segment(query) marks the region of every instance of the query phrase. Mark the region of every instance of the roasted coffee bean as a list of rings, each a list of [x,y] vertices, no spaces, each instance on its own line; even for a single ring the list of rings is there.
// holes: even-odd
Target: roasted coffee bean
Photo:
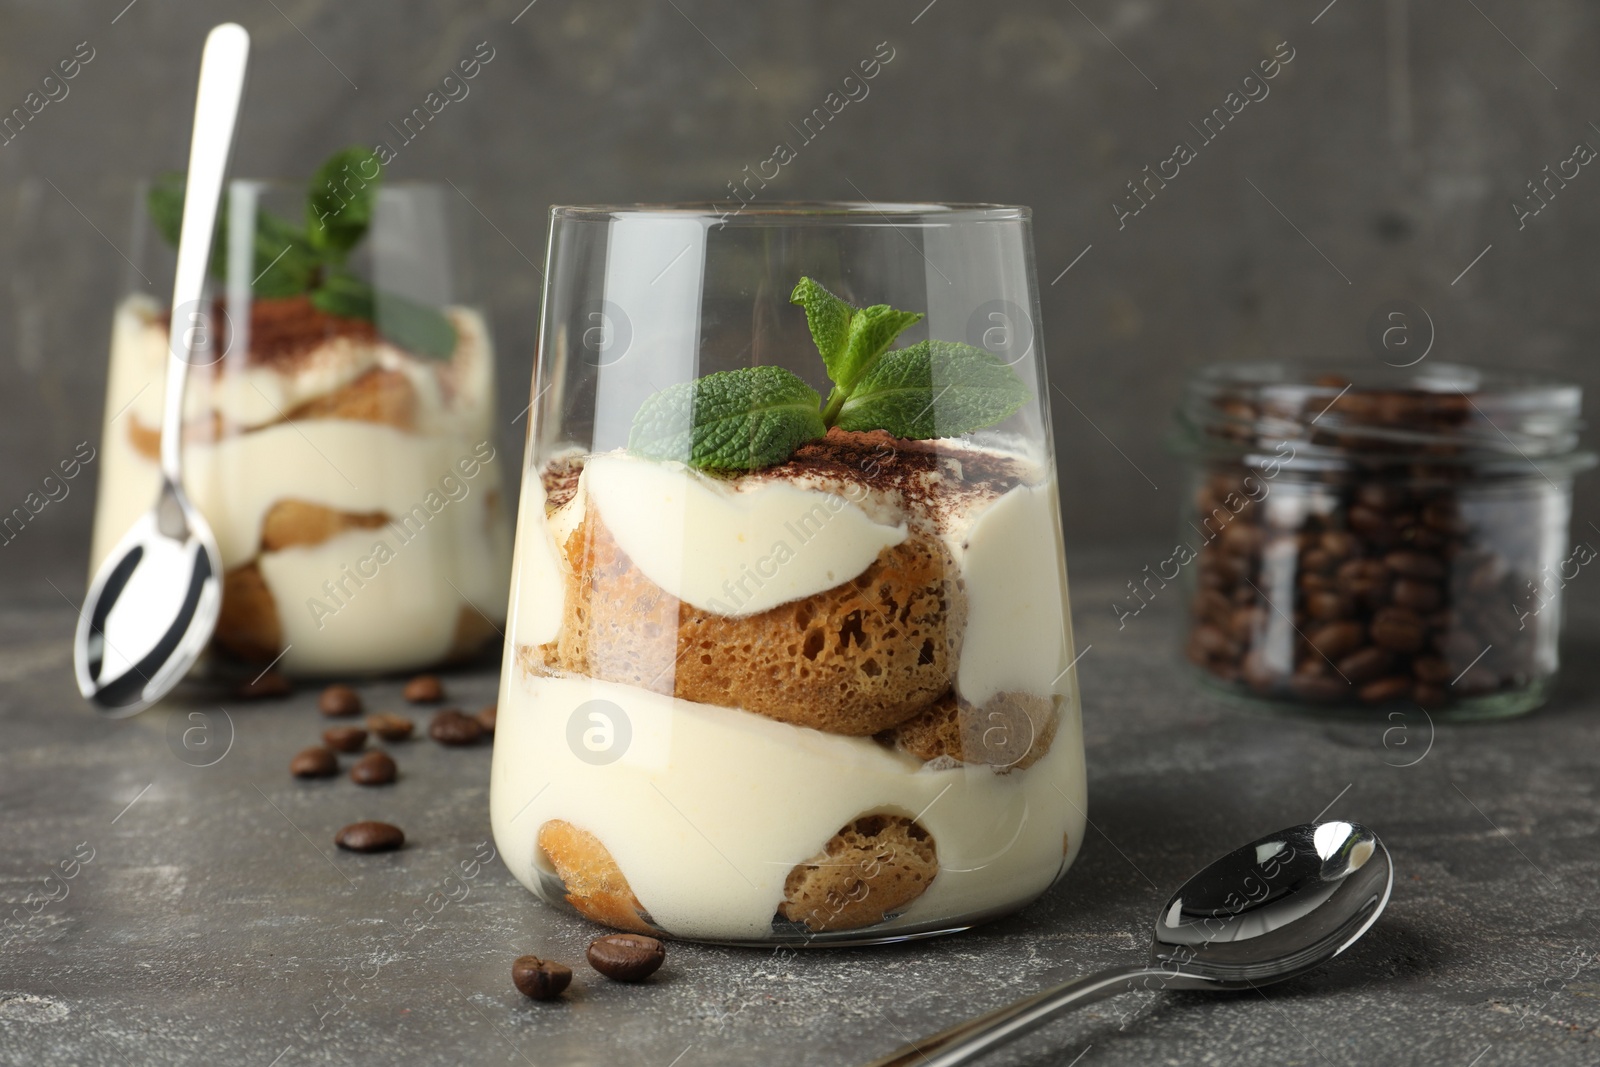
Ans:
[[[1319,702],[1333,702],[1349,698],[1352,689],[1348,683],[1331,674],[1313,675],[1297,673],[1290,681],[1289,690],[1295,697],[1303,700]]]
[[[1450,697],[1445,687],[1434,684],[1420,682],[1413,687],[1412,698],[1415,702],[1426,710],[1435,709],[1445,704]]]
[[[1386,544],[1393,538],[1393,529],[1388,519],[1381,513],[1369,507],[1357,505],[1349,510],[1348,520],[1352,529],[1362,536],[1370,540]]]
[[[487,735],[491,737],[494,735],[497,718],[497,704],[490,704],[479,711],[474,717]]]
[[[1307,611],[1312,618],[1322,620],[1334,620],[1346,617],[1351,611],[1351,605],[1343,596],[1333,592],[1316,592],[1306,598]]]
[[[1196,647],[1209,656],[1227,657],[1238,655],[1238,646],[1219,627],[1209,624],[1198,626],[1193,632],[1192,639]]]
[[[289,696],[292,692],[292,685],[285,675],[269,669],[253,679],[239,682],[234,691],[236,697],[243,700],[278,699]]]
[[[1319,574],[1333,569],[1337,561],[1331,554],[1320,548],[1313,548],[1302,553],[1300,563],[1302,568],[1308,571]]]
[[[1392,586],[1391,597],[1393,604],[1421,613],[1432,612],[1440,606],[1444,597],[1438,585],[1410,578],[1400,578]]]
[[[1338,530],[1331,530],[1322,534],[1319,541],[1319,547],[1335,562],[1346,560],[1355,555],[1359,548],[1359,543],[1356,538],[1346,531]]]
[[[351,753],[360,751],[365,745],[369,733],[365,728],[349,726],[338,726],[323,731],[322,737],[325,744],[330,748],[340,752]]]
[[[559,996],[570,984],[572,977],[572,970],[563,964],[543,960],[533,955],[524,955],[515,960],[512,967],[512,979],[515,986],[521,993],[535,1000],[549,1000]]]
[[[337,832],[334,839],[337,846],[346,850],[367,853],[397,850],[404,844],[405,835],[399,827],[379,821],[362,821],[345,826]]]
[[[380,751],[373,751],[367,753],[355,762],[350,772],[350,778],[359,785],[373,786],[390,784],[395,781],[397,770],[395,762],[387,753]]]
[[[441,680],[435,675],[419,675],[408,681],[404,688],[404,698],[413,703],[438,703],[446,698]]]
[[[1256,632],[1265,623],[1266,613],[1264,608],[1253,604],[1235,608],[1228,624],[1228,634],[1238,644],[1242,645],[1250,641]]]
[[[1354,685],[1360,685],[1384,675],[1390,670],[1394,658],[1381,648],[1366,647],[1337,661],[1338,672]]]
[[[1388,553],[1384,558],[1385,564],[1397,574],[1405,577],[1438,582],[1446,576],[1446,565],[1436,557],[1410,550],[1398,550]]]
[[[662,965],[665,957],[665,948],[662,942],[652,937],[634,934],[615,934],[598,939],[589,945],[586,955],[591,966],[602,974],[617,981],[632,982],[640,981],[652,974]]]
[[[438,743],[449,746],[463,746],[477,743],[485,733],[482,725],[475,719],[468,716],[459,709],[451,708],[437,713],[430,723],[428,731],[430,737]]]
[[[1337,660],[1359,649],[1366,639],[1364,627],[1359,623],[1351,621],[1329,623],[1314,630],[1308,634],[1309,641],[1321,654],[1332,660]]]
[[[362,707],[362,701],[358,693],[349,685],[335,684],[327,687],[321,692],[318,702],[319,709],[324,716],[333,717],[348,717],[360,714]]]
[[[1499,681],[1494,673],[1481,666],[1475,666],[1466,670],[1454,684],[1455,688],[1468,695],[1476,695],[1491,691],[1498,687]]]
[[[409,738],[415,729],[411,719],[388,713],[378,713],[367,717],[366,725],[373,734],[385,741],[400,741]]]
[[[1421,617],[1406,608],[1390,607],[1378,610],[1369,628],[1374,643],[1393,652],[1414,653],[1423,647],[1428,637],[1428,629]]]
[[[1363,684],[1358,691],[1359,699],[1365,703],[1374,704],[1391,702],[1409,696],[1413,689],[1413,683],[1410,678],[1402,676],[1388,676]]]
[[[332,777],[338,773],[337,757],[333,751],[324,747],[319,746],[304,749],[291,760],[290,771],[293,776],[301,778],[313,778]]]
[[[1442,658],[1431,656],[1419,656],[1412,662],[1412,672],[1420,682],[1435,685],[1442,685],[1450,681],[1454,676],[1448,664]]]

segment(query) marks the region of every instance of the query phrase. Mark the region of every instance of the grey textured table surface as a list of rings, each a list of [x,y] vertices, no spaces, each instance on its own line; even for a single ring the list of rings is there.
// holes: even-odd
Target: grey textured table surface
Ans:
[[[994,1064],[1438,1064],[1470,1067],[1600,1063],[1596,734],[1600,614],[1574,596],[1564,693],[1542,713],[1504,725],[1429,728],[1425,721],[1294,721],[1240,711],[1192,689],[1174,659],[1174,601],[1158,601],[1119,632],[1106,604],[1146,559],[1125,554],[1073,558],[1089,763],[1092,833],[1066,881],[1021,914],[960,936],[888,948],[770,952],[675,945],[656,979],[633,988],[606,982],[578,962],[596,929],[537,903],[496,862],[471,867],[486,840],[489,749],[445,750],[424,739],[399,748],[402,781],[386,792],[288,778],[287,759],[322,729],[311,691],[271,704],[175,704],[120,723],[98,722],[72,689],[66,604],[0,608],[0,897],[21,928],[0,931],[0,1063],[17,1064],[525,1063],[695,1067],[708,1064],[849,1065],[1024,992],[1142,954],[1151,915],[1168,891],[1216,852],[1324,810],[1378,828],[1399,865],[1392,905],[1369,937],[1325,969],[1256,995],[1133,994],[1087,1008],[991,1059]],[[576,963],[577,981],[562,1003],[533,1004],[510,987],[509,962],[526,951]],[[167,740],[196,710],[234,728],[231,748],[211,767],[189,766]],[[388,817],[408,830],[408,848],[381,857],[336,853],[334,829],[362,817]],[[448,676],[452,699],[473,708],[494,698],[493,670]],[[365,686],[371,706],[399,705],[397,684]],[[46,882],[65,860],[73,878]]]

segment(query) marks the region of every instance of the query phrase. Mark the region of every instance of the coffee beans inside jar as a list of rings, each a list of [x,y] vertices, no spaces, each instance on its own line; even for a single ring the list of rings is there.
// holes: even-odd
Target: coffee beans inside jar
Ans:
[[[1283,367],[1241,365],[1212,368],[1192,381],[1179,417],[1182,442],[1193,460],[1192,498],[1172,557],[1144,570],[1116,611],[1124,626],[1182,570],[1190,596],[1185,653],[1210,679],[1238,692],[1294,705],[1415,707],[1468,717],[1514,714],[1541,704],[1555,672],[1559,604],[1540,582],[1566,558],[1572,473],[1593,460],[1576,449],[1577,387],[1508,379],[1459,367],[1302,374]]]

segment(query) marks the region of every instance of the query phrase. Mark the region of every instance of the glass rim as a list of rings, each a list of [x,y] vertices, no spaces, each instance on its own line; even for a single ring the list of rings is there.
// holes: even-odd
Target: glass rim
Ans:
[[[864,200],[815,200],[775,201],[756,206],[740,200],[581,204],[557,204],[550,206],[551,221],[611,221],[618,217],[690,219],[698,218],[726,224],[769,224],[774,220],[793,223],[886,222],[890,224],[1017,221],[1029,221],[1033,212],[1029,206],[974,202],[876,202]]]

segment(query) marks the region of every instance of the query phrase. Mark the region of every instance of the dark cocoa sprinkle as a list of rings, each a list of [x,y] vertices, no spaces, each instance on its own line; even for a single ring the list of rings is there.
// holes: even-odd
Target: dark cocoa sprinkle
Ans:
[[[497,716],[497,704],[490,704],[482,709],[476,714],[475,718],[486,734],[492,737],[495,731]]]
[[[376,821],[360,821],[346,826],[337,832],[334,839],[337,846],[350,851],[368,853],[397,850],[405,843],[404,831],[394,825]]]
[[[362,701],[358,693],[350,686],[336,683],[325,688],[319,696],[318,706],[322,714],[329,717],[345,717],[358,715],[362,709]]]
[[[419,675],[408,681],[404,688],[404,698],[413,703],[436,703],[442,701],[445,695],[441,680],[435,675]]]
[[[582,470],[584,457],[579,453],[557,458],[547,464],[541,474],[541,480],[546,496],[546,508],[555,508],[564,505],[574,497]]]
[[[291,760],[290,769],[292,775],[299,778],[315,778],[332,777],[338,773],[338,764],[336,755],[332,750],[318,746],[304,749]]]
[[[515,960],[512,967],[512,981],[520,992],[534,1000],[549,1000],[558,996],[571,984],[572,972],[569,967],[531,955],[524,955]]]
[[[1010,457],[934,441],[913,441],[896,438],[883,431],[847,431],[834,427],[824,438],[803,444],[787,461],[740,477],[770,480],[815,479],[819,481],[860,485],[868,489],[902,497],[907,507],[936,514],[965,498],[997,497],[1023,482],[1026,469],[1021,462]],[[585,457],[571,454],[551,462],[541,474],[549,508],[561,507],[573,497]],[[944,476],[930,486],[929,473],[940,473]]]
[[[474,718],[467,715],[459,709],[451,708],[438,712],[429,724],[429,736],[438,743],[449,746],[462,746],[474,744],[484,736],[485,731],[482,725]]]
[[[614,934],[594,940],[587,949],[586,956],[592,967],[603,975],[616,981],[633,982],[641,981],[659,969],[665,959],[665,947],[659,939],[637,934]]]
[[[342,753],[352,753],[360,751],[365,745],[369,731],[363,728],[352,726],[337,726],[325,730],[322,735],[323,742],[330,748]]]
[[[292,692],[292,684],[286,676],[273,670],[269,670],[252,680],[240,682],[235,691],[235,696],[240,699],[250,700],[259,699],[279,699],[289,696]]]
[[[415,729],[413,721],[405,717],[389,713],[378,713],[369,716],[366,720],[367,727],[375,735],[385,741],[402,741],[410,737]]]
[[[333,338],[345,336],[368,342],[376,341],[376,326],[369,320],[330,315],[315,307],[307,295],[284,298],[255,299],[251,302],[249,363],[284,368],[302,359],[314,349]]]
[[[395,762],[387,753],[380,751],[370,751],[360,758],[351,769],[350,778],[357,784],[366,786],[385,785],[396,781],[397,769]]]

